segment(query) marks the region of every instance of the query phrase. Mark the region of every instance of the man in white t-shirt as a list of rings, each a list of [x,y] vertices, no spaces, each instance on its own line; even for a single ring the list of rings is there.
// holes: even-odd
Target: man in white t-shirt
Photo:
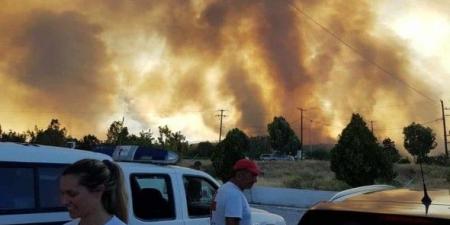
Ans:
[[[246,198],[242,191],[245,189],[250,189],[257,181],[257,177],[261,171],[257,165],[253,161],[246,159],[241,159],[236,162],[233,167],[233,174],[232,178],[218,189],[211,207],[211,225],[252,225],[250,207]]]

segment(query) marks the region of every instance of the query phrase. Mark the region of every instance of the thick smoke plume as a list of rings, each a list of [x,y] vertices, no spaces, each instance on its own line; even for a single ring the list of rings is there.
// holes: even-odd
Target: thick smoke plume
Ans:
[[[285,116],[295,131],[299,132],[299,107],[306,109],[304,122],[309,131],[309,142],[332,142],[347,123],[353,112],[361,113],[369,121],[375,121],[377,134],[381,138],[395,135],[388,128],[405,126],[414,121],[418,122],[433,119],[440,114],[437,107],[417,107],[417,102],[430,105],[426,96],[439,96],[439,90],[429,87],[411,68],[408,49],[391,34],[375,34],[377,20],[372,1],[294,1],[253,0],[231,1],[71,1],[67,4],[49,1],[45,4],[27,2],[7,4],[1,12],[0,56],[4,59],[0,65],[0,79],[7,94],[0,102],[6,107],[0,123],[13,127],[12,118],[22,118],[21,124],[31,124],[42,117],[58,117],[63,121],[72,121],[72,132],[79,135],[104,130],[110,121],[124,116],[145,128],[154,127],[164,118],[181,118],[188,115],[200,118],[192,123],[180,120],[180,128],[201,135],[218,133],[217,109],[226,108],[228,115],[225,122],[227,128],[239,127],[252,135],[266,135],[266,125],[276,116]],[[408,85],[421,91],[422,95],[411,89]],[[342,39],[346,44],[336,39],[333,35]]]

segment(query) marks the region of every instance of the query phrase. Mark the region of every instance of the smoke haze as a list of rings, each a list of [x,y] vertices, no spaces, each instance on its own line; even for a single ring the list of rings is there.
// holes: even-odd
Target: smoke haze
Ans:
[[[413,122],[427,122],[440,117],[438,100],[444,96],[445,84],[433,85],[422,75],[415,70],[408,45],[392,32],[379,32],[378,6],[371,1],[324,1],[296,0],[276,1],[269,0],[211,1],[122,1],[114,0],[94,1],[6,1],[0,12],[0,58],[0,80],[2,88],[0,123],[4,129],[25,130],[35,125],[46,126],[51,118],[58,118],[74,137],[94,133],[102,137],[113,120],[124,118],[139,129],[152,128],[155,132],[157,126],[167,124],[174,130],[181,130],[187,137],[196,140],[216,139],[218,135],[218,109],[226,109],[225,128],[239,127],[251,135],[264,135],[268,124],[276,116],[284,116],[295,131],[299,132],[299,107],[307,109],[304,122],[309,136],[306,142],[321,143],[333,143],[354,112],[361,113],[368,124],[373,121],[377,137],[401,138],[401,128]],[[325,31],[324,26],[355,49],[353,50]],[[441,133],[439,125],[431,123],[436,132]],[[443,7],[450,7],[444,0]],[[383,67],[389,74],[377,67]]]

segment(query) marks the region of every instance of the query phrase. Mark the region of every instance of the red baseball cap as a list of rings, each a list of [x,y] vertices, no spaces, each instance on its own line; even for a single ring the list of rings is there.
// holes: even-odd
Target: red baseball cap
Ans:
[[[258,167],[256,163],[248,159],[247,159],[243,158],[245,159],[241,159],[236,162],[233,167],[233,170],[247,170],[256,175],[260,175],[261,171],[259,167]]]

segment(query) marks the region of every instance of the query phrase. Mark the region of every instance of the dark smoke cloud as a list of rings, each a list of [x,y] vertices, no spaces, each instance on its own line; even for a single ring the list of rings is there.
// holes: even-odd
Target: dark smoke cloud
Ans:
[[[310,80],[306,71],[303,67],[303,56],[304,52],[303,47],[304,42],[299,34],[300,27],[297,26],[297,16],[291,7],[292,1],[273,1],[267,0],[261,8],[261,13],[256,37],[260,42],[262,52],[268,67],[275,81],[281,85],[281,89],[288,92],[300,88],[307,85]]]
[[[57,13],[49,11],[34,11],[23,26],[23,31],[14,39],[13,44],[23,49],[23,55],[20,56],[21,60],[12,63],[8,71],[22,84],[35,93],[24,100],[25,106],[32,106],[43,111],[51,111],[52,117],[58,117],[62,122],[72,120],[75,129],[79,127],[88,128],[90,124],[98,122],[112,108],[112,98],[115,93],[115,78],[108,68],[109,61],[104,44],[99,38],[101,27],[89,23],[85,17],[76,12],[67,12]]]
[[[402,127],[406,121],[434,119],[438,113],[434,108],[418,107],[412,103],[428,100],[398,80],[405,81],[432,98],[438,94],[411,69],[408,50],[401,41],[389,34],[375,34],[376,24],[375,3],[368,1],[328,0],[324,1],[300,0],[181,1],[176,0],[122,1],[113,0],[97,1],[73,1],[69,6],[53,3],[43,6],[36,4],[28,9],[32,14],[20,13],[15,21],[0,20],[6,35],[15,37],[13,46],[0,45],[2,57],[7,57],[8,73],[14,76],[15,84],[29,91],[29,97],[19,105],[33,105],[41,111],[56,109],[69,112],[66,118],[75,118],[81,125],[84,120],[91,123],[101,120],[118,103],[125,102],[127,114],[146,127],[156,123],[148,113],[158,114],[160,118],[178,115],[184,111],[198,110],[207,129],[217,130],[216,110],[222,108],[234,111],[228,113],[239,118],[228,118],[227,127],[239,127],[251,135],[261,134],[274,116],[285,116],[297,132],[299,117],[298,107],[306,108],[306,124],[312,119],[314,140],[331,142],[348,122],[352,112],[359,112],[368,120],[375,120],[377,128]],[[159,61],[145,73],[134,66],[134,55],[149,54],[161,49],[158,61],[149,56],[149,64]],[[314,19],[357,50],[361,57],[301,13],[298,9],[304,10]],[[388,75],[368,61],[374,61],[392,74]],[[381,108],[386,104],[406,105],[398,108]],[[386,118],[395,118],[395,122],[382,122]],[[122,78],[119,89],[116,76]],[[69,113],[81,110],[89,113]],[[120,94],[122,100],[112,99]],[[6,38],[0,37],[1,45]]]
[[[399,104],[408,103],[420,97],[395,79],[401,79],[415,82],[409,70],[408,51],[397,40],[373,36],[375,15],[369,2],[328,1],[324,2],[308,1],[241,1],[237,2],[217,1],[205,2],[201,7],[189,1],[169,1],[161,2],[155,1],[149,8],[149,15],[159,15],[147,21],[151,26],[146,28],[151,32],[155,32],[165,40],[170,53],[170,58],[175,62],[196,59],[189,72],[173,70],[168,75],[176,88],[172,91],[168,106],[161,111],[175,113],[176,109],[188,108],[195,102],[202,107],[215,107],[217,100],[208,98],[209,94],[202,86],[208,86],[206,79],[207,68],[214,66],[222,68],[224,72],[222,80],[224,87],[223,97],[230,97],[235,100],[234,107],[240,117],[234,125],[250,132],[256,132],[254,127],[264,127],[274,115],[282,115],[293,121],[298,121],[297,106],[317,109],[308,113],[308,119],[330,125],[334,120],[347,121],[352,112],[363,112],[367,119],[376,118],[378,111],[375,104],[385,99],[392,99]],[[390,77],[332,37],[293,7],[307,9],[310,15],[320,21],[334,33],[355,47],[368,60],[378,62],[394,75]],[[330,126],[318,126],[315,134],[325,140],[329,140]],[[390,112],[409,117],[416,113],[412,109]],[[204,119],[210,127],[217,127],[216,122],[210,119],[212,115],[204,115]],[[331,110],[323,108],[320,102],[325,99],[331,103]],[[241,55],[249,52],[253,58],[243,60]],[[419,89],[428,90],[427,86],[419,82]],[[258,73],[248,64],[258,65]],[[269,92],[264,86],[272,86]],[[179,98],[188,95],[189,99]]]
[[[266,130],[265,125],[268,118],[260,88],[249,76],[246,70],[237,66],[239,64],[232,64],[225,74],[223,82],[224,83],[223,90],[227,96],[228,95],[234,96],[233,101],[235,107],[240,110],[240,114],[237,123],[239,127],[249,133],[256,134],[264,134]]]

